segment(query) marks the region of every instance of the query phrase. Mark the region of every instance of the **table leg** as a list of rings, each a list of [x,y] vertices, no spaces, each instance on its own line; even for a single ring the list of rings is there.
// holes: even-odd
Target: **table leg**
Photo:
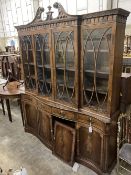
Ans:
[[[4,116],[5,114],[4,102],[2,98],[1,100],[2,107],[3,111]]]
[[[12,122],[12,118],[11,114],[10,105],[9,99],[6,99],[6,104],[8,113],[9,121]]]
[[[24,126],[24,122],[23,111],[21,99],[21,96],[18,100],[20,107],[22,119],[23,126]]]

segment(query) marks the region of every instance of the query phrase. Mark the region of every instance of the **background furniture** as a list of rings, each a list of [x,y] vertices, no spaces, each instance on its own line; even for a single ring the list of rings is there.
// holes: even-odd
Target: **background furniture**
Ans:
[[[131,73],[122,73],[121,80],[121,87],[120,100],[121,98],[120,103],[121,112],[123,113],[126,113],[127,108],[130,103],[131,105]]]
[[[23,113],[21,103],[21,94],[24,94],[25,92],[24,85],[20,86],[18,86],[20,83],[16,81],[14,81],[9,83],[8,83],[6,87],[3,89],[3,85],[0,85],[0,98],[3,100],[1,101],[5,100],[6,102],[7,109],[9,120],[10,121],[12,122],[12,117],[11,113],[10,104],[9,100],[15,98],[19,99],[21,112],[22,114],[22,120],[23,118]]]
[[[7,78],[5,79],[9,78],[10,80],[8,81],[17,80],[15,79],[20,80],[21,76],[20,75],[20,69],[21,71],[20,66],[20,55],[15,54],[11,54],[7,53],[9,54],[5,53],[7,54],[0,55],[1,59],[1,69],[3,70],[1,70],[3,78]],[[11,76],[9,77],[8,78],[9,74],[10,73],[12,74],[12,78]]]
[[[4,103],[3,99],[0,99],[0,102],[2,106],[3,113],[5,116],[5,112]]]
[[[3,113],[5,116],[5,112],[4,101],[3,99],[0,99],[0,102],[2,106]],[[0,78],[0,86],[5,84],[5,83],[8,81],[2,78]]]
[[[125,114],[122,113],[119,117],[118,120],[118,127],[117,144],[118,144],[117,147],[117,173],[120,174],[131,174],[131,138],[129,134],[131,133],[131,111],[130,107],[127,111],[127,113]]]
[[[116,158],[117,148],[117,120],[120,110],[120,90],[122,63],[123,45],[126,19],[130,12],[120,9],[116,9],[84,15],[68,15],[60,4],[55,2],[54,7],[58,9],[58,17],[53,19],[50,5],[45,22],[41,20],[41,14],[45,9],[39,8],[33,21],[29,24],[16,27],[18,31],[22,58],[23,70],[26,92],[22,97],[22,101],[24,112],[24,123],[25,131],[35,135],[46,145],[61,159],[71,165],[76,161],[91,168],[99,174],[104,172],[108,172]]]

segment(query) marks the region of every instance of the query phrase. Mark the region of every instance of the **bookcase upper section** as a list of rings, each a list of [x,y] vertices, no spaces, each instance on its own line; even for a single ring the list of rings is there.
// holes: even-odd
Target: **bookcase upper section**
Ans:
[[[44,11],[44,8],[39,7],[33,20],[33,21],[26,25],[17,26],[20,44],[23,66],[23,71],[26,89],[31,91],[43,97],[65,105],[70,106],[84,110],[86,109],[104,113],[106,116],[110,116],[114,113],[119,110],[120,87],[122,63],[123,46],[126,21],[129,12],[119,8],[110,10],[104,11],[81,15],[70,15],[66,13],[62,5],[56,2],[53,6],[58,10],[58,16],[53,19],[53,12],[50,5],[44,21],[41,16]]]

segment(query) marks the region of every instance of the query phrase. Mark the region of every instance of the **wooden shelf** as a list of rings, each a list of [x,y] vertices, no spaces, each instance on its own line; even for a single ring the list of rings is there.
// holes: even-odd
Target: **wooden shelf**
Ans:
[[[34,63],[29,63],[30,66],[35,66]]]
[[[49,84],[51,84],[51,79],[46,79],[46,81],[45,82]],[[43,83],[45,81],[42,79],[40,80],[39,78],[38,81]]]
[[[71,84],[67,83],[66,84],[67,88],[69,88],[73,89],[74,87],[74,83],[69,83]],[[58,81],[57,80],[57,85],[60,86],[65,86],[64,83],[64,81],[60,81],[62,80]]]
[[[51,68],[50,64],[47,64],[43,65],[44,68],[51,69]]]
[[[75,68],[70,66],[68,66],[64,67],[64,64],[57,64],[56,67],[56,69],[69,71],[73,71],[74,73],[75,70]]]
[[[41,50],[34,50],[37,52],[41,52]]]
[[[87,50],[87,52],[92,52],[90,53],[99,52],[108,53],[110,51],[102,49],[96,50],[96,48],[94,52],[94,50]]]
[[[96,89],[97,93],[103,94],[107,94],[108,91],[107,90],[105,87],[99,87]],[[93,88],[94,87],[90,88],[87,88],[85,89],[86,91],[95,92]]]
[[[43,68],[43,65],[37,65],[38,68]]]
[[[96,77],[101,78],[108,78],[109,77],[109,73],[108,72],[100,71],[96,71],[96,76]],[[88,73],[89,76],[94,76],[95,72],[95,71],[91,70],[87,70],[87,68],[84,72]]]

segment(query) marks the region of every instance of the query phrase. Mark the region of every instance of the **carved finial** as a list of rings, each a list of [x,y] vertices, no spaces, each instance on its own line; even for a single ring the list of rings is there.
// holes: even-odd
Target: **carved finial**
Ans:
[[[47,16],[46,20],[52,20],[52,14],[53,12],[51,10],[52,7],[50,5],[47,7],[49,11],[45,14],[47,14]]]
[[[71,15],[68,15],[65,11],[65,10],[61,4],[57,2],[56,1],[53,5],[54,8],[58,9],[58,13],[59,13],[57,18],[68,18],[66,17]]]
[[[39,7],[37,10],[34,20],[31,22],[36,22],[41,20],[41,15],[43,11],[44,13],[44,8],[43,7]]]

